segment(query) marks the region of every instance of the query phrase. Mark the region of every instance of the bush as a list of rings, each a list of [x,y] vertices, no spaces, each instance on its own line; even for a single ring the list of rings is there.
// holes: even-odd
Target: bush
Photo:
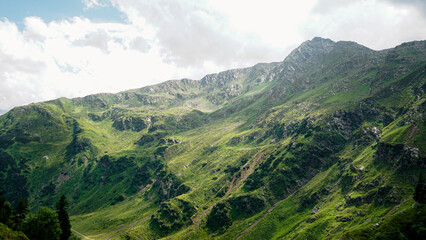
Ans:
[[[5,225],[1,223],[0,224],[0,239],[7,239],[24,240],[28,240],[28,238],[24,233],[17,231],[12,230],[12,229]]]
[[[41,207],[35,215],[28,218],[24,225],[23,229],[25,234],[31,239],[36,240],[56,240],[60,238],[61,230],[60,226],[56,212],[46,207]]]
[[[230,215],[231,208],[228,202],[223,202],[215,205],[210,213],[207,218],[206,226],[212,231],[222,231],[232,225],[232,221]]]
[[[233,218],[243,217],[250,216],[262,210],[265,206],[265,202],[261,199],[248,195],[244,195],[246,196],[241,196],[230,198],[230,199],[226,201],[229,202],[232,207],[232,214]]]
[[[159,210],[155,214],[151,216],[151,227],[159,230],[163,233],[167,233],[179,229],[183,226],[189,223],[191,216],[195,213],[195,209],[192,204],[186,201],[179,199],[173,199],[166,202],[161,203]]]

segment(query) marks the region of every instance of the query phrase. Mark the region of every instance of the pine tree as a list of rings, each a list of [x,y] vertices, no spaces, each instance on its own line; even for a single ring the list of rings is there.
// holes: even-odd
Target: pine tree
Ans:
[[[29,212],[28,205],[28,199],[24,198],[25,199],[20,199],[16,207],[13,212],[13,221],[15,225],[15,229],[20,230],[23,222]]]
[[[71,226],[68,213],[67,211],[68,209],[68,204],[65,196],[63,194],[62,196],[58,202],[57,201],[56,207],[61,230],[62,230],[60,237],[61,240],[67,240],[70,238],[71,234]]]
[[[0,222],[6,224],[6,226],[9,222],[12,211],[12,208],[10,202],[7,201],[1,193],[0,194]]]
[[[419,203],[425,203],[426,201],[426,189],[423,181],[423,177],[421,173],[419,177],[419,182],[417,183],[414,196],[414,200]]]

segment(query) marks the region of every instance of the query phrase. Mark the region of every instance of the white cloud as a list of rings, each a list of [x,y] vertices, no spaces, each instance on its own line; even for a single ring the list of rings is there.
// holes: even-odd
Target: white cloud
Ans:
[[[82,0],[83,5],[84,3],[85,9],[88,9],[96,7],[104,7],[108,5],[108,2],[105,0]]]
[[[289,2],[280,0],[203,0],[197,1],[183,0],[82,0],[86,9],[107,6],[112,6],[120,10],[127,18],[127,23],[106,23],[94,22],[82,17],[74,17],[60,21],[47,22],[37,17],[25,18],[23,30],[19,30],[16,24],[5,19],[0,19],[0,111],[19,105],[65,96],[72,97],[101,92],[115,92],[132,88],[137,88],[169,79],[188,78],[198,79],[206,74],[232,68],[249,66],[259,62],[280,61],[295,47],[305,40],[318,36],[326,37],[335,40],[353,40],[375,49],[392,47],[405,41],[426,39],[426,32],[418,30],[426,28],[425,5],[422,1],[392,0],[362,0],[358,1],[336,0],[302,0]]]
[[[145,39],[142,31],[130,25],[103,23],[93,23],[86,19],[76,18],[66,21],[46,23],[39,18],[31,17],[25,19],[25,28],[20,32],[15,24],[4,19],[0,23],[0,109],[9,109],[13,106],[65,96],[69,97],[80,96],[100,92],[111,92],[144,86],[169,79],[177,75],[179,71],[185,71],[186,69],[175,69],[172,65],[164,63],[157,47],[150,47],[149,40]]]
[[[419,11],[424,15],[426,15],[426,1],[422,0],[381,0],[393,3],[397,6],[401,6],[405,7],[410,6],[414,8],[418,11]]]
[[[334,40],[347,40],[354,41],[367,46],[376,50],[393,47],[403,42],[417,40],[422,40],[426,39],[426,32],[418,30],[426,28],[426,20],[422,13],[416,6],[416,4],[408,5],[393,4],[392,2],[397,0],[363,0],[359,1],[337,0],[320,0],[314,8],[309,20],[303,28],[303,36],[308,39],[317,36],[322,36],[330,38]]]
[[[250,33],[262,39],[263,42],[277,49],[282,49],[289,45],[306,41],[297,32],[302,28],[308,17],[315,0],[284,1],[280,0],[249,1],[245,0],[236,0],[232,1],[220,0],[208,0],[208,5],[227,16],[231,28],[248,33]]]
[[[236,66],[249,62],[253,63],[259,59],[259,55],[275,54],[272,48],[268,47],[255,35],[239,31],[230,27],[227,22],[227,19],[220,12],[213,10],[203,1],[169,1],[165,0],[147,1],[132,1],[114,0],[115,5],[121,9],[128,17],[131,23],[142,28],[146,27],[150,27],[157,41],[161,51],[162,57],[170,63],[175,64],[180,67],[192,66],[201,67],[207,62],[211,61],[221,66]]]

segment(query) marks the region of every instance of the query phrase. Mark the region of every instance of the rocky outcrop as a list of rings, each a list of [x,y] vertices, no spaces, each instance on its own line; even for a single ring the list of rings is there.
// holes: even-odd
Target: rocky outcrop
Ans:
[[[353,131],[360,126],[363,120],[362,116],[359,114],[355,112],[348,112],[344,110],[340,110],[338,111],[332,115],[331,120],[329,124],[338,131],[341,135],[347,139],[349,139]]]
[[[396,168],[400,167],[401,168],[426,168],[426,163],[425,159],[419,156],[419,148],[413,148],[406,146],[403,144],[392,144],[381,142],[377,145],[377,149],[374,155],[374,159],[376,163],[384,164],[385,165]]]
[[[156,202],[159,203],[166,201],[182,194],[187,193],[190,189],[189,187],[182,183],[182,181],[175,176],[177,175],[171,174],[172,173],[168,174],[167,173],[166,171],[161,171],[156,177],[153,184],[151,189],[150,192],[151,195],[156,197]]]
[[[141,118],[129,116],[129,117],[122,116],[115,119],[114,118],[114,122],[112,126],[118,130],[122,131],[126,130],[130,130],[138,132],[148,127],[149,125],[149,123]]]

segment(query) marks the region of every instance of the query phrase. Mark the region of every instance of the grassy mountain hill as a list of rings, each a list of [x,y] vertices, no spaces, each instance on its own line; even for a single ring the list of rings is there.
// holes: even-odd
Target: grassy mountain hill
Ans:
[[[20,198],[28,197],[33,210],[42,205],[53,205],[64,193],[69,200],[73,228],[84,235],[99,239],[374,239],[420,239],[425,236],[425,206],[412,198],[421,173],[426,174],[425,104],[426,76],[426,41],[405,43],[392,49],[375,51],[353,42],[334,42],[328,39],[315,38],[302,44],[281,62],[263,64],[208,75],[200,80],[181,79],[114,94],[99,94],[73,99],[64,98],[15,108],[0,117],[0,189],[8,200],[15,204]]]

